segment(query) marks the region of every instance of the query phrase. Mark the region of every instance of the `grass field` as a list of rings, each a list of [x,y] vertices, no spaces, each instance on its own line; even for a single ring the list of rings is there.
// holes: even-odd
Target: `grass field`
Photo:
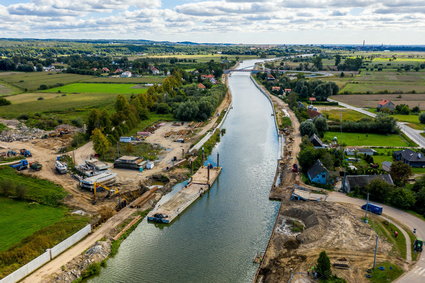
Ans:
[[[89,93],[110,94],[137,94],[146,92],[147,88],[140,87],[136,84],[128,84],[106,83],[75,83],[67,85],[53,88],[43,91],[43,92],[58,93],[58,92],[63,93]]]
[[[163,76],[142,76],[144,77],[136,78],[135,77],[129,78],[121,78],[101,77],[97,77],[86,80],[83,82],[96,83],[125,83],[132,84],[130,83],[136,84],[157,83],[162,83],[162,81],[166,78]]]
[[[328,120],[337,121],[339,122],[341,119],[341,113],[342,115],[342,120],[345,121],[357,121],[364,118],[368,118],[369,116],[353,110],[341,108],[342,109],[334,110],[327,110],[321,111],[322,114],[326,116]]]
[[[344,143],[348,146],[377,146],[400,147],[409,147],[409,142],[399,135],[393,134],[395,135],[384,135],[374,134],[358,133],[354,133],[326,132],[324,138],[326,140],[331,141],[336,136],[340,144]]]
[[[0,97],[2,96],[6,96],[16,94],[14,93],[19,93],[20,91],[19,89],[8,84],[3,82],[4,83],[0,83]]]
[[[35,232],[43,228],[51,225],[61,220],[61,218],[66,214],[66,209],[61,207],[59,208],[16,200],[0,197],[0,223],[0,227],[7,227],[0,235],[0,251],[6,250],[23,239],[31,235]]]
[[[378,268],[377,268],[373,270],[371,274],[373,276],[369,280],[374,283],[392,282],[403,274],[403,269],[398,266],[389,262],[384,262],[376,264]],[[384,270],[377,269],[383,266]]]
[[[54,87],[57,83],[66,84],[82,81],[93,77],[83,75],[63,73],[37,72],[24,73],[22,72],[6,72],[4,73],[0,73],[0,82],[3,81],[24,91],[34,91],[38,89],[40,85],[44,84],[50,87]]]

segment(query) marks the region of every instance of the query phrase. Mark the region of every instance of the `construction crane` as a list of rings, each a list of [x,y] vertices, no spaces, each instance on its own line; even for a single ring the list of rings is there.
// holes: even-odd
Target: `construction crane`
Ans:
[[[98,190],[96,189],[101,188],[105,190],[109,192],[108,193],[106,197],[110,197],[119,194],[119,190],[118,188],[114,188],[114,189],[108,187],[103,184],[99,183],[94,183],[93,186],[93,204],[95,204],[97,200],[97,195],[96,197],[97,191]]]

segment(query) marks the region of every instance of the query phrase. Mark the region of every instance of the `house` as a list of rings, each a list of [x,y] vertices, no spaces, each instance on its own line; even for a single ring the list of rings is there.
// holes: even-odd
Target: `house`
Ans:
[[[119,68],[115,70],[114,73],[114,74],[118,74],[123,72],[123,70]]]
[[[400,161],[411,166],[411,167],[420,168],[425,167],[425,158],[424,154],[420,153],[418,153],[409,149],[403,149],[405,150],[395,151],[393,154],[395,160]]]
[[[128,78],[132,77],[132,73],[130,71],[126,71],[122,73],[121,72],[121,77],[124,78]]]
[[[149,66],[149,70],[151,71],[153,75],[159,75],[160,73],[160,72],[157,68],[153,66]]]
[[[218,83],[216,79],[214,78],[210,78],[209,81],[213,84],[217,84]]]
[[[314,97],[309,97],[310,104],[311,103],[312,103],[316,101],[316,98]]]
[[[206,89],[206,86],[204,84],[200,83],[198,85],[199,90],[200,89]]]
[[[395,109],[395,105],[392,101],[384,99],[382,100],[378,103],[377,109],[379,110],[384,109],[393,110]]]
[[[390,172],[391,168],[392,162],[388,161],[384,161],[383,163],[382,161],[382,169],[387,172]]]
[[[358,153],[358,154],[362,154],[372,156],[376,153],[377,153],[376,150],[369,148],[359,148],[357,149]]]
[[[348,193],[355,189],[356,188],[363,188],[365,187],[374,180],[379,179],[391,185],[394,185],[391,175],[387,174],[384,174],[380,175],[349,175],[344,178],[343,182],[343,186],[342,188],[344,192]]]
[[[272,91],[276,91],[279,92],[281,88],[282,87],[277,86],[273,86],[272,89]]]
[[[203,74],[202,76],[201,74],[201,79],[203,80],[207,79],[211,79],[215,78],[214,75],[211,74],[207,75]]]
[[[344,153],[348,156],[353,156],[357,153],[357,149],[353,148],[346,148],[344,151]]]
[[[275,77],[273,75],[269,74],[267,76],[267,80],[275,80]]]
[[[309,139],[311,143],[312,143],[315,148],[326,148],[327,146],[327,145],[323,143],[319,137],[315,134],[314,135],[309,138],[311,139]]]
[[[287,94],[288,94],[292,92],[292,89],[287,88],[283,90],[285,91],[284,92]]]
[[[307,109],[307,114],[311,120],[312,119],[313,119],[317,117],[321,116],[321,113],[316,110],[312,109]]]
[[[110,71],[108,68],[104,67],[102,68],[102,72],[107,73],[111,72]]]
[[[321,184],[325,185],[329,183],[330,178],[330,174],[326,167],[322,164],[320,160],[317,160],[315,164],[309,169],[307,173],[309,180],[313,183]]]

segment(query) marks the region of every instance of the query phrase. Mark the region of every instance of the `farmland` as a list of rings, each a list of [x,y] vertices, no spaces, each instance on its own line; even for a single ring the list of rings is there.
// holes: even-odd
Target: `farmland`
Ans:
[[[368,118],[368,116],[366,115],[353,110],[341,108],[339,109],[325,110],[321,111],[319,107],[320,112],[327,117],[327,119],[334,121],[340,121],[342,117],[343,122],[344,121],[357,121],[364,118]]]
[[[74,83],[68,85],[49,89],[42,92],[75,93],[88,93],[109,94],[137,94],[146,92],[147,89],[142,86],[134,84],[98,83]]]
[[[259,57],[256,55],[235,55],[213,54],[196,54],[192,55],[188,54],[165,54],[163,55],[149,55],[144,57],[152,58],[169,58],[186,59],[195,60],[199,63],[203,63],[208,62],[212,60],[217,61],[217,62],[223,60],[223,58],[228,58],[226,59],[230,61],[236,59],[237,56],[240,60],[251,59],[255,59]],[[133,57],[130,59],[136,59],[143,58],[143,57]]]
[[[140,77],[123,78],[119,77],[98,77],[90,78],[84,81],[84,82],[91,83],[113,83],[140,84],[153,83],[151,84],[159,83],[157,84],[162,83],[165,77],[163,76],[144,76]]]
[[[48,87],[53,87],[59,84],[67,84],[81,81],[86,80],[93,77],[89,76],[82,75],[63,73],[37,72],[22,73],[24,72],[7,72],[1,73],[0,71],[0,82],[2,81],[6,83],[16,87],[24,91],[33,91],[37,90],[40,86],[44,84]]]
[[[376,108],[379,101],[383,99],[391,100],[396,104],[407,104],[411,108],[418,106],[423,110],[425,109],[425,94],[400,94],[402,95],[394,94],[371,94],[367,95],[340,95],[329,97],[341,102],[349,104],[357,107]]]
[[[340,144],[345,144],[348,146],[377,146],[400,147],[409,147],[409,142],[401,136],[396,134],[392,135],[367,134],[367,133],[354,133],[326,132],[323,140],[331,141],[336,136]]]

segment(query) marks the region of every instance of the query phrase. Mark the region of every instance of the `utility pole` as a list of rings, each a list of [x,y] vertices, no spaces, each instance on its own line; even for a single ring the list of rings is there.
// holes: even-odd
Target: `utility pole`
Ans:
[[[373,269],[376,267],[376,259],[378,247],[378,240],[379,238],[377,234],[376,237],[376,241],[374,253],[374,256]]]
[[[365,221],[367,224],[366,220],[367,221],[368,212],[369,206],[369,193],[367,193],[367,201],[365,215]]]

